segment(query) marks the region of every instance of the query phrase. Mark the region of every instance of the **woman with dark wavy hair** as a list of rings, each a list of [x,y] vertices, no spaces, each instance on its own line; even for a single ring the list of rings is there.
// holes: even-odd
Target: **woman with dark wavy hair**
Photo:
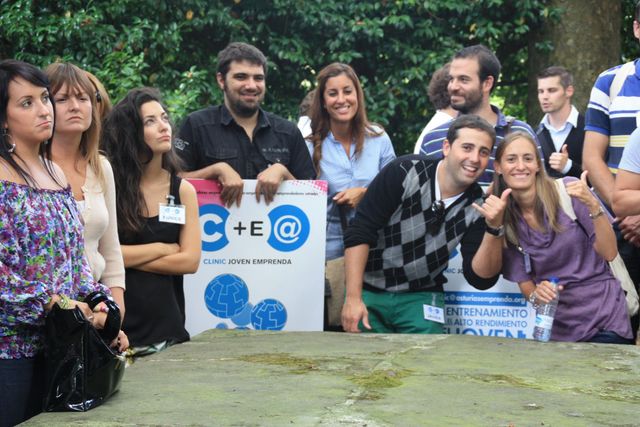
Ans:
[[[158,351],[169,345],[189,340],[189,336],[184,327],[184,313],[183,274],[194,273],[199,265],[201,243],[197,201],[194,187],[177,175],[179,171],[177,158],[172,148],[172,127],[158,91],[151,88],[132,89],[113,109],[104,122],[102,138],[102,146],[113,165],[116,190],[118,228],[126,272],[127,290],[124,297],[127,311],[123,326],[131,344],[129,355],[140,356]]]
[[[51,139],[54,132],[54,103],[50,97],[49,81],[44,73],[32,65],[20,61],[6,60],[0,62],[0,426],[13,426],[42,411],[44,388],[43,344],[45,316],[55,303],[66,309],[78,307],[99,329],[105,325],[106,313],[94,313],[82,299],[94,291],[110,292],[107,288],[94,281],[84,254],[81,222],[71,190],[62,170],[51,161]]]

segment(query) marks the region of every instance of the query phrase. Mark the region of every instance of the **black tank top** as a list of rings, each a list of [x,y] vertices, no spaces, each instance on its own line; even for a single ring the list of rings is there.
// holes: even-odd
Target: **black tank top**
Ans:
[[[145,346],[166,341],[176,343],[189,340],[189,335],[184,326],[184,306],[183,275],[168,275],[146,272],[131,268],[126,268],[126,290],[124,294],[126,310],[123,328],[129,339],[131,346]],[[144,226],[140,232],[126,235],[120,234],[120,244],[130,245],[143,244],[156,242],[169,243],[178,243],[182,225],[170,223],[160,222],[159,216],[143,218]],[[181,181],[175,174],[170,177],[170,193],[174,198],[174,204],[180,204],[179,190]]]

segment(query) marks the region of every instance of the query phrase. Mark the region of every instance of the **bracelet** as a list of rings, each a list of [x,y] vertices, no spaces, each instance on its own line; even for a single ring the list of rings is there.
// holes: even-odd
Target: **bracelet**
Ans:
[[[593,220],[594,220],[599,217],[603,215],[604,215],[605,212],[603,208],[601,206],[598,211],[598,212],[594,213],[596,214],[589,213],[589,217]]]
[[[59,295],[60,299],[58,302],[58,305],[63,309],[70,309],[71,307],[70,298],[65,295]]]

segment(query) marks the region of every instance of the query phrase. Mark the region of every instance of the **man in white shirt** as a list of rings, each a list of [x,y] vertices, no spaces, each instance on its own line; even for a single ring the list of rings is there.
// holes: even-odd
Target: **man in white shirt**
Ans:
[[[428,96],[430,101],[437,111],[423,129],[416,142],[414,149],[414,154],[419,154],[420,152],[423,139],[427,132],[439,126],[452,120],[457,116],[458,112],[451,107],[450,98],[448,91],[448,84],[450,79],[449,70],[450,63],[447,63],[433,74],[428,87]]]
[[[582,155],[584,136],[584,116],[570,103],[574,92],[573,77],[564,67],[552,66],[541,71],[537,76],[538,90],[538,99],[542,110],[545,114],[537,131],[537,137],[543,151],[547,173],[553,177],[559,178],[567,175],[579,178],[582,172]]]

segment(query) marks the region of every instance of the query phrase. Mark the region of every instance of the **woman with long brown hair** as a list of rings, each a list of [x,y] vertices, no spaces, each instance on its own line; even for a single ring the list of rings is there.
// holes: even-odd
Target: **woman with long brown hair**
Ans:
[[[151,88],[133,89],[115,106],[105,120],[101,143],[114,167],[114,175],[117,193],[117,210],[118,228],[126,272],[127,291],[124,296],[128,311],[122,326],[131,343],[130,356],[140,356],[158,351],[170,345],[188,340],[189,336],[184,326],[184,314],[183,274],[195,273],[199,264],[201,249],[200,231],[196,193],[192,185],[178,176],[178,161],[173,149],[173,136],[171,123],[158,91]]]
[[[329,260],[343,256],[343,227],[354,215],[354,211],[364,194],[369,183],[385,165],[396,157],[389,137],[379,125],[369,122],[366,112],[364,94],[358,77],[351,66],[340,63],[333,63],[320,70],[317,79],[317,88],[310,112],[312,133],[308,138],[308,144],[319,179],[328,181],[327,234],[326,259]]]
[[[503,253],[503,274],[505,278],[517,282],[523,294],[533,304],[547,303],[557,295],[548,278],[555,277],[559,279],[559,301],[550,339],[561,341],[582,341],[612,343],[631,343],[632,334],[623,291],[619,282],[606,264],[617,256],[616,240],[609,217],[594,194],[588,188],[584,171],[581,181],[569,176],[557,183],[547,177],[537,146],[531,136],[522,132],[515,132],[508,135],[496,150],[495,171],[493,186],[499,196],[507,187],[512,190],[505,214],[504,224],[507,244]],[[576,221],[571,219],[561,205],[559,191],[562,187],[556,185],[563,185],[571,199]]]
[[[124,297],[125,281],[124,266],[118,237],[116,211],[115,188],[112,168],[106,158],[100,154],[98,149],[101,126],[101,121],[97,104],[97,93],[86,73],[75,65],[68,63],[55,63],[48,66],[45,71],[50,81],[56,108],[56,131],[53,137],[52,154],[54,162],[62,168],[69,182],[83,220],[84,228],[85,251],[95,279],[109,287],[115,300],[120,307],[122,318],[125,313]]]

